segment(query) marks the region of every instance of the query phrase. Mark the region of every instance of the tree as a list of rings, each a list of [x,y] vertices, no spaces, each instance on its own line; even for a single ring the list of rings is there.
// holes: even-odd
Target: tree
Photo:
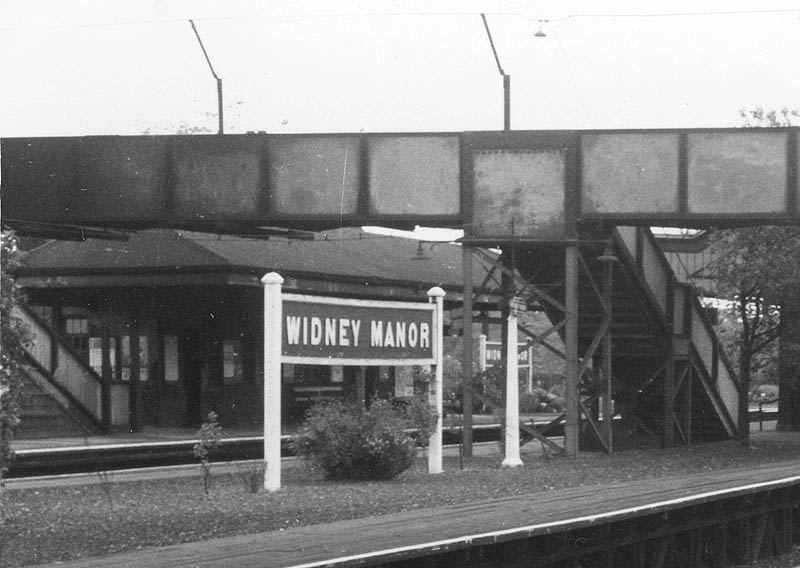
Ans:
[[[708,267],[709,273],[718,283],[720,293],[732,300],[739,326],[738,346],[738,365],[740,390],[739,425],[743,444],[748,443],[749,420],[748,407],[753,357],[777,340],[786,317],[781,317],[781,307],[791,289],[800,279],[800,229],[793,227],[749,227],[715,232],[709,238],[712,257]]]
[[[752,109],[746,110],[740,110],[740,115],[743,120],[743,127],[777,127],[794,126],[800,119],[800,110],[785,107],[777,111],[773,110],[765,111],[763,107],[757,106]]]
[[[800,280],[800,230],[796,227],[771,226],[767,227],[748,227],[713,232],[709,240],[712,259],[708,267],[709,275],[717,280],[721,294],[732,300],[739,325],[738,358],[740,393],[739,416],[739,428],[743,445],[749,444],[749,428],[748,405],[754,357],[781,337],[780,361],[786,360],[786,364],[779,364],[781,392],[793,393],[798,390],[798,402],[787,405],[783,396],[783,412],[798,416],[796,421],[800,421],[800,357],[786,357],[785,354],[800,350],[800,296],[795,291]],[[746,127],[770,127],[787,126],[800,117],[800,111],[784,108],[778,111],[766,111],[760,107],[739,111]],[[796,350],[789,348],[792,341],[786,333],[797,327]],[[787,373],[795,377],[786,384],[784,378]]]
[[[13,308],[25,300],[10,273],[17,261],[16,239],[13,234],[3,231],[2,236],[2,249],[0,259],[0,284],[2,288],[0,296],[0,337],[2,349],[0,351],[0,491],[2,491],[3,482],[12,454],[10,447],[14,429],[19,422],[20,409],[19,400],[22,382],[20,365],[24,358],[25,348],[31,340],[30,334],[24,323],[13,315]]]
[[[740,354],[740,337],[739,308],[735,302],[724,302],[716,307],[717,314],[715,330],[721,346],[730,362],[734,365],[734,370],[739,374],[738,366]],[[774,341],[767,344],[753,354],[750,365],[751,377],[751,402],[756,400],[756,389],[763,384],[773,384],[777,390],[778,364],[778,342]]]

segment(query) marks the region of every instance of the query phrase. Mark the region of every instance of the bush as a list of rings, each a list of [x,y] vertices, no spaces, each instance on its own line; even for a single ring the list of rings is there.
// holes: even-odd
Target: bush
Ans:
[[[208,414],[207,419],[201,426],[197,434],[199,439],[197,443],[193,446],[193,455],[200,459],[203,476],[204,486],[204,494],[209,494],[211,476],[210,455],[212,451],[220,446],[222,438],[222,427],[217,423],[218,415],[213,411]]]
[[[485,370],[474,375],[472,386],[473,392],[473,414],[483,414],[491,410],[496,406],[505,406],[505,371],[500,365]],[[549,387],[536,386],[531,393],[526,393],[527,383],[527,377],[520,378],[519,393],[520,412],[528,414],[537,413],[552,413],[564,411],[563,384],[548,376],[547,384],[552,383]],[[462,411],[463,400],[462,389],[459,385],[445,397],[446,410],[452,413],[458,413]],[[484,400],[492,402],[484,404]]]
[[[551,391],[547,391],[539,387],[535,387],[532,392],[520,395],[520,412],[527,413],[549,413],[562,412],[564,408],[564,399],[556,393]]]
[[[368,410],[357,404],[335,401],[327,402],[316,405],[309,410],[306,419],[294,441],[295,448],[298,454],[317,463],[329,480],[385,480],[393,478],[410,467],[416,455],[417,449],[411,428],[423,428],[420,437],[426,440],[431,427],[430,413],[422,414],[419,404],[392,405],[389,401],[374,400]]]
[[[779,387],[776,385],[764,383],[766,384],[761,384],[754,388],[750,394],[750,401],[754,402],[771,403],[777,401],[779,396]]]

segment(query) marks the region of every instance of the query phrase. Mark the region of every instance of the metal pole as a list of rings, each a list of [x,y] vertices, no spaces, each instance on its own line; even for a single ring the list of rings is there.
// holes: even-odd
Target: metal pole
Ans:
[[[510,75],[503,74],[504,103],[504,130],[508,131],[511,129],[510,106],[511,101],[510,96]]]
[[[434,348],[434,356],[436,360],[434,377],[434,381],[431,386],[433,390],[432,400],[436,417],[436,425],[430,439],[428,451],[428,473],[433,474],[443,473],[442,461],[443,415],[443,303],[445,291],[439,287],[433,287],[428,292],[429,302],[436,302],[434,333],[435,333]]]
[[[533,348],[530,344],[526,350],[527,359],[528,363],[527,374],[527,394],[532,394],[534,389],[533,380],[533,360],[534,352]]]
[[[605,390],[602,408],[605,440],[608,453],[613,453],[613,411],[612,356],[612,334],[611,327],[612,311],[613,262],[605,260],[603,268],[604,275],[603,288],[604,301],[606,301],[608,326],[602,342],[602,372],[605,383]]]
[[[481,372],[485,371],[487,367],[486,361],[487,339],[487,335],[481,334],[479,337],[479,368]]]
[[[667,346],[666,361],[664,373],[664,401],[663,432],[662,443],[663,447],[668,448],[674,446],[674,401],[675,397],[674,386],[674,381],[675,359],[673,345],[674,341],[674,337],[670,336],[670,345]]]
[[[223,106],[222,85],[222,81],[215,71],[209,56],[206,50],[201,37],[194,22],[190,19],[189,21],[197,39],[210,70],[217,83],[218,105],[218,119],[219,127],[218,134],[224,134],[223,123]]]
[[[218,101],[218,134],[224,134],[223,107],[223,99],[222,82],[221,78],[216,78],[217,83]]]
[[[565,327],[565,352],[566,356],[565,375],[565,431],[564,446],[566,454],[573,457],[577,456],[579,451],[578,378],[578,257],[579,251],[576,245],[567,245],[565,253],[565,297],[566,302]]]
[[[281,488],[280,436],[281,432],[281,356],[282,334],[282,309],[281,286],[284,280],[279,274],[272,272],[265,275],[261,280],[264,287],[264,372],[264,459],[265,463],[264,484],[265,490],[272,492]]]
[[[485,397],[485,378],[483,375],[487,368],[487,336],[485,333],[481,333],[479,337],[479,369],[482,376],[481,391],[481,395]],[[485,401],[482,401],[481,406],[481,413],[484,413],[486,409]]]
[[[504,94],[504,130],[510,130],[510,76],[506,74],[501,64],[485,14],[481,13],[481,16],[496,63],[499,72],[502,77]]]
[[[464,286],[462,308],[463,306],[462,363],[462,407],[463,423],[462,438],[463,456],[472,458],[473,452],[473,395],[472,391],[473,373],[473,353],[474,343],[472,310],[473,312],[473,259],[471,247],[462,246],[462,260],[463,282]]]

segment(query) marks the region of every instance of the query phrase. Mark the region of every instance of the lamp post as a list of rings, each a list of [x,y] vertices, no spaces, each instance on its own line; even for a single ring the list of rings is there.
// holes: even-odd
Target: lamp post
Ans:
[[[486,16],[482,13],[481,15],[490,45],[500,74],[502,78],[504,97],[504,130],[510,130],[510,75],[505,73],[500,62],[493,40]]]

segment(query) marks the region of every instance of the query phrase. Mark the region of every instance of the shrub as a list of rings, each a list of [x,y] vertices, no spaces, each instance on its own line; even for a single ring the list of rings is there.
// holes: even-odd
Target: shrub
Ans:
[[[201,426],[197,434],[199,438],[198,442],[193,446],[193,455],[200,459],[204,485],[204,493],[208,496],[210,486],[211,476],[210,453],[219,446],[222,438],[222,427],[217,423],[218,415],[213,411],[208,414],[207,419]]]
[[[505,371],[500,365],[478,373],[474,377],[472,386],[473,392],[473,413],[484,414],[492,410],[496,406],[503,406],[505,402]],[[564,408],[563,387],[561,383],[555,383],[547,388],[540,386],[535,387],[531,393],[526,393],[527,383],[527,377],[520,379],[520,389],[519,393],[520,412],[528,414],[562,412]],[[446,397],[446,408],[452,413],[461,412],[463,395],[460,384]]]
[[[298,454],[316,462],[329,480],[384,480],[393,478],[410,467],[416,455],[416,443],[410,429],[421,426],[426,429],[423,435],[426,439],[430,428],[430,414],[420,415],[419,404],[392,405],[389,401],[374,400],[368,410],[357,404],[333,401],[316,405],[308,411],[306,420],[295,439],[294,445]]]
[[[535,387],[532,392],[520,395],[520,411],[526,413],[547,413],[562,412],[564,408],[564,398],[553,391],[548,391],[539,387]]]

